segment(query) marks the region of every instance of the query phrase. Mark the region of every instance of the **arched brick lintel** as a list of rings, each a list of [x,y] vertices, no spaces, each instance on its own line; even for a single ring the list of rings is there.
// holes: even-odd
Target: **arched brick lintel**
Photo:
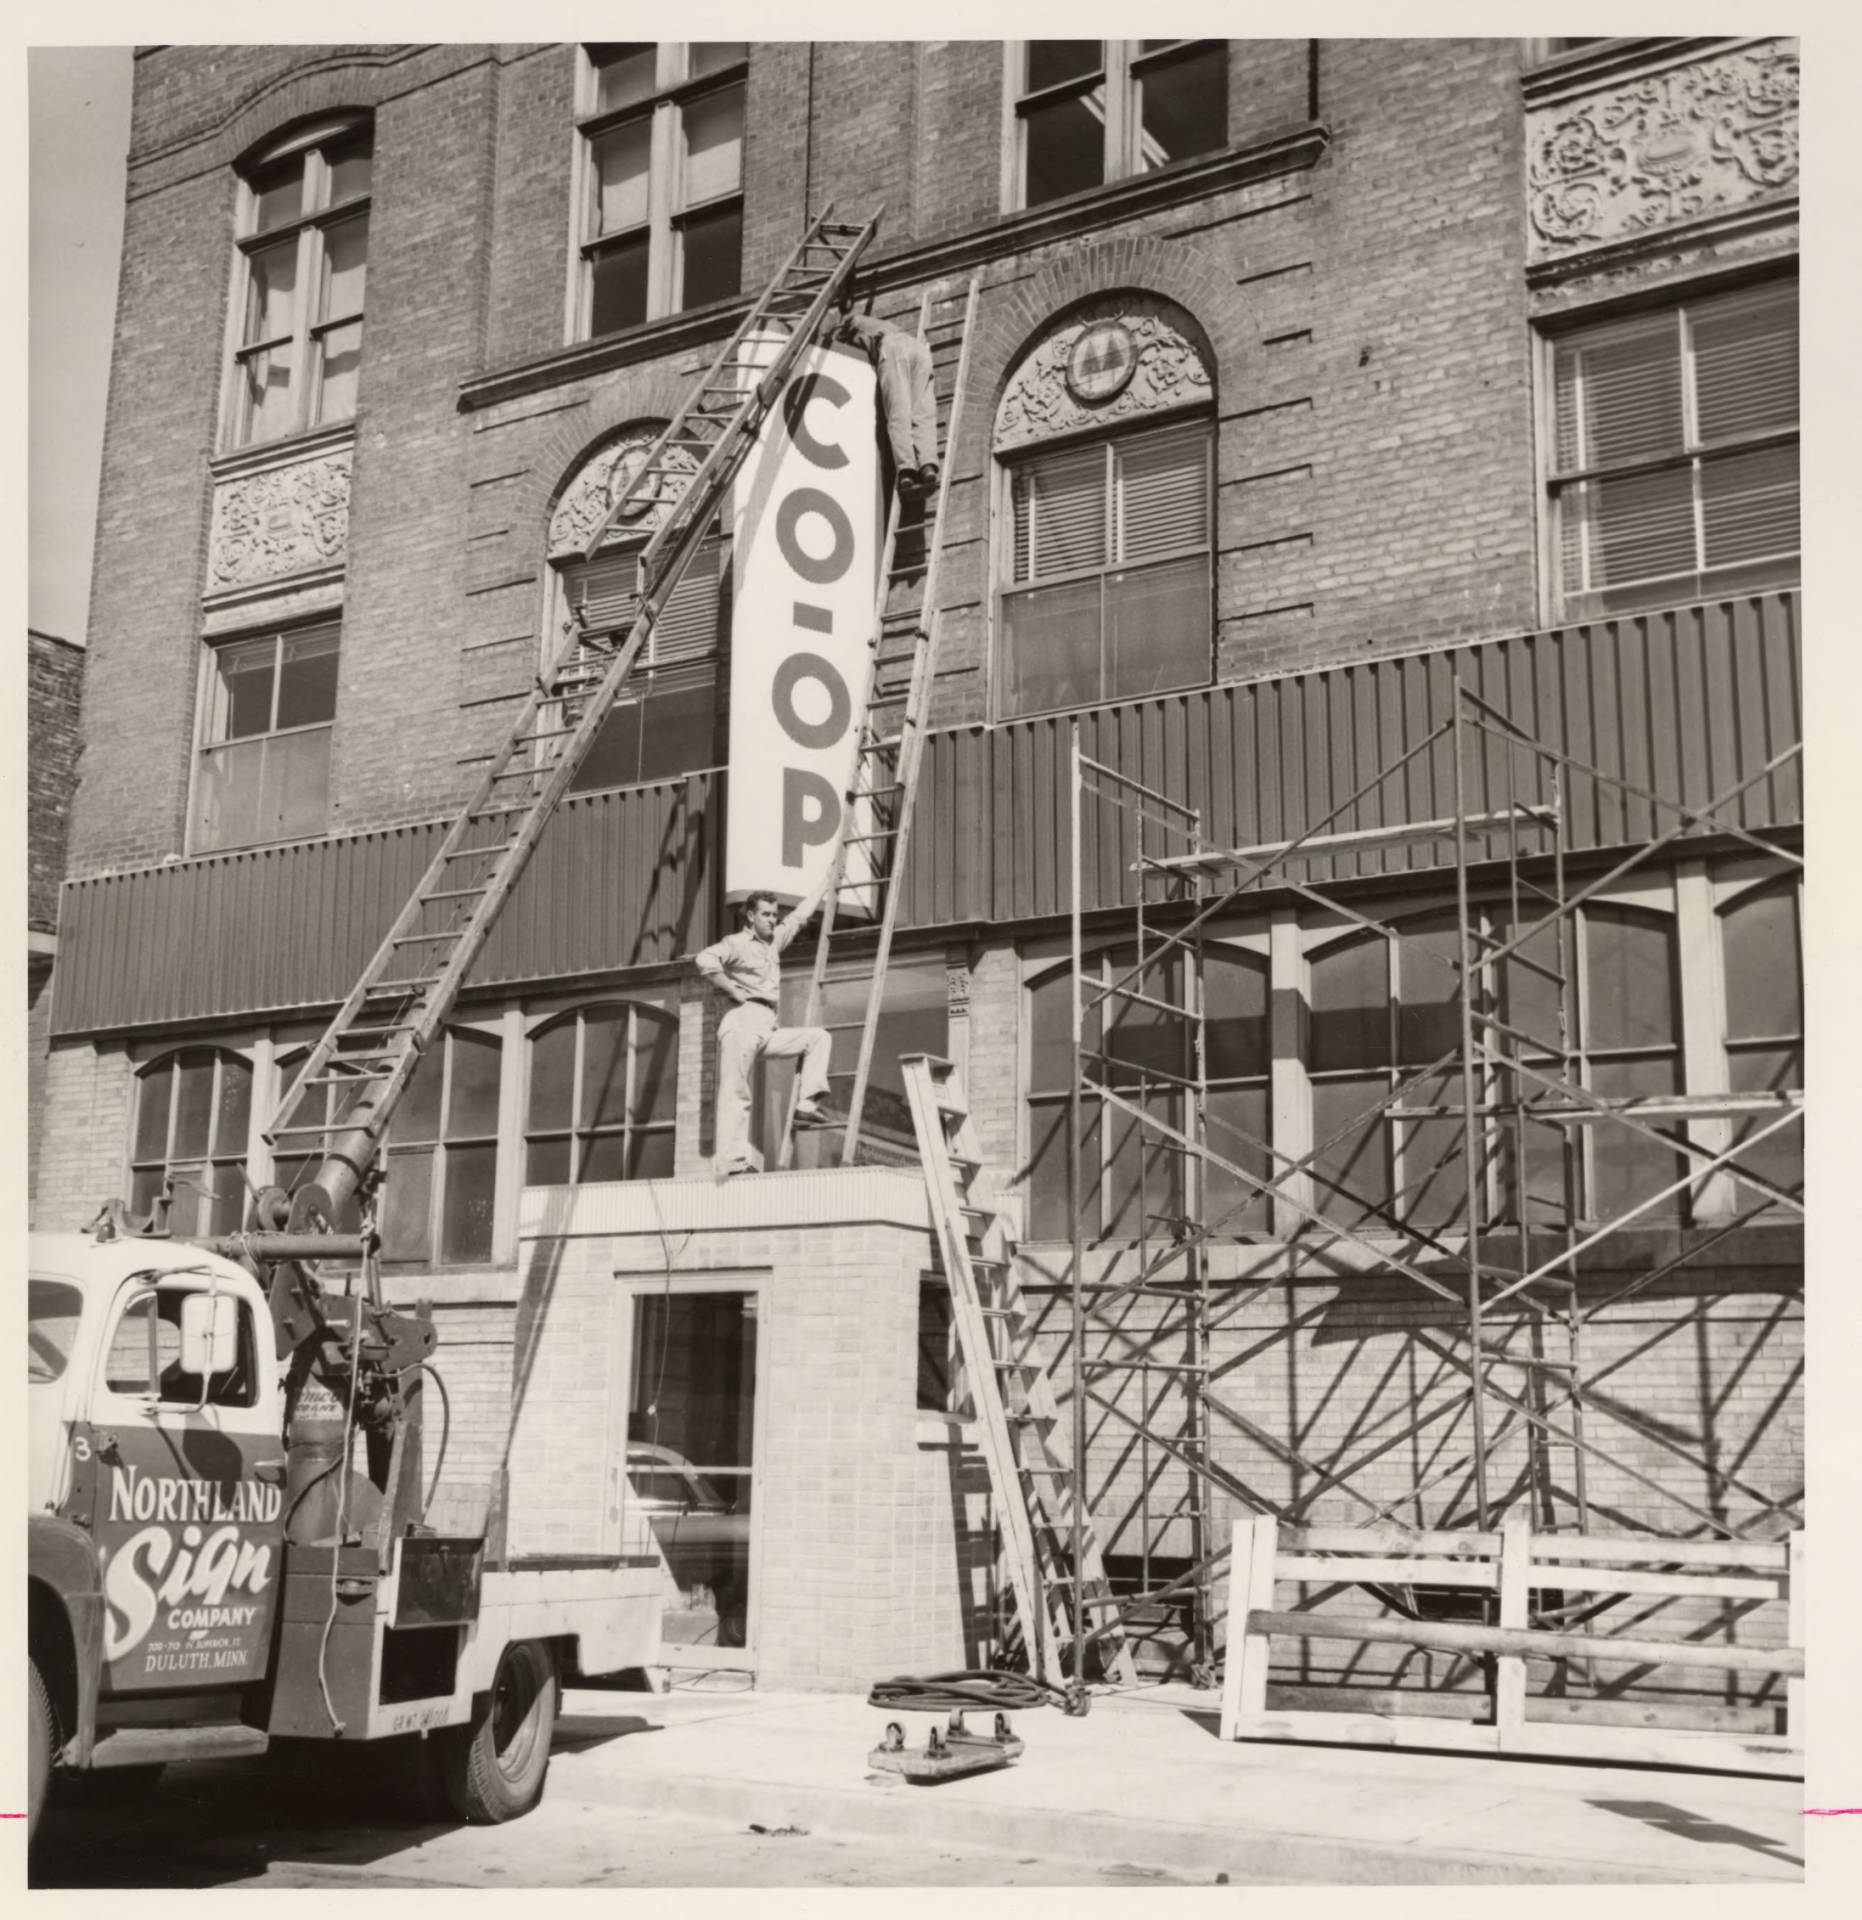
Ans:
[[[374,111],[393,92],[405,83],[397,67],[348,58],[311,70],[300,69],[272,83],[228,118],[215,138],[214,163],[235,167],[253,150],[298,121],[318,115],[344,111]]]
[[[1192,240],[1133,237],[1102,242],[1052,261],[1026,281],[986,291],[973,350],[970,396],[961,430],[968,448],[991,448],[997,410],[1015,368],[1061,313],[1085,300],[1125,289],[1170,299],[1194,321],[1210,345],[1218,402],[1261,389],[1269,379],[1258,316],[1209,249]]]
[[[539,543],[545,539],[551,514],[577,471],[628,427],[649,423],[657,428],[669,419],[687,396],[690,383],[670,371],[640,371],[627,373],[592,397],[588,406],[560,422],[542,443],[515,502],[520,524],[532,525]]]

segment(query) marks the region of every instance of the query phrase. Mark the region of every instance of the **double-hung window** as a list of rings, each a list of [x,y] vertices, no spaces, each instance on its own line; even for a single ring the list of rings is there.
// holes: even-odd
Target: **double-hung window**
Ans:
[[[570,791],[583,792],[668,779],[720,764],[718,672],[722,610],[722,544],[713,536],[698,547],[652,629],[621,694],[572,779]],[[638,548],[630,546],[563,569],[563,592],[585,638],[619,645],[637,617]]]
[[[1804,1085],[1803,992],[1798,897],[1795,886],[1788,882],[1744,890],[1721,908],[1721,941],[1724,965],[1725,1041],[1728,1086],[1735,1093],[1781,1093]],[[1738,1163],[1788,1191],[1800,1189],[1804,1180],[1803,1129],[1800,1122],[1772,1133],[1744,1152]],[[1763,1200],[1761,1189],[1743,1187],[1739,1204],[1748,1206]],[[1759,1132],[1764,1118],[1740,1122],[1739,1138]]]
[[[332,624],[225,642],[211,650],[205,701],[203,740],[194,791],[192,850],[200,852],[317,835],[327,824],[329,760],[339,654],[339,629]]]
[[[736,295],[741,287],[743,212],[742,160],[748,43],[607,43],[586,48],[577,127],[583,170],[576,337],[593,338]]]
[[[1223,147],[1227,140],[1227,43],[1223,41],[1036,41],[1011,44],[1014,108],[1014,203],[1027,208]]]
[[[243,171],[239,201],[233,363],[227,410],[227,445],[237,448],[347,420],[355,413],[362,338],[372,160],[372,129],[368,120],[352,116],[299,131],[269,149]]]
[[[1552,342],[1553,440],[1550,483],[1555,561],[1564,617],[1598,614],[1793,583],[1799,574],[1797,300],[1795,282],[1697,299],[1658,312],[1587,326]]]
[[[1003,543],[1006,576],[999,596],[997,703],[1003,717],[1143,695],[1208,681],[1212,673],[1211,436],[1207,422],[1195,421],[1020,459],[1006,471],[1009,539]]]

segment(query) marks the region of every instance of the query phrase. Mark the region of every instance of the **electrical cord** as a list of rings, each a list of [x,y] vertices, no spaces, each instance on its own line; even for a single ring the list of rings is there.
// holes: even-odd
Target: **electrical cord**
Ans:
[[[421,1512],[423,1519],[430,1511],[443,1469],[450,1435],[451,1415],[450,1398],[442,1376],[431,1362],[423,1360],[403,1372],[417,1371],[426,1373],[438,1388],[441,1400],[442,1420],[439,1443],[431,1479],[424,1496]]]
[[[886,1710],[921,1711],[957,1711],[970,1707],[1005,1710],[1027,1710],[1051,1704],[1074,1716],[1086,1713],[1091,1698],[1079,1684],[1062,1688],[1030,1675],[984,1670],[961,1670],[927,1676],[902,1676],[874,1682],[867,1704]]]

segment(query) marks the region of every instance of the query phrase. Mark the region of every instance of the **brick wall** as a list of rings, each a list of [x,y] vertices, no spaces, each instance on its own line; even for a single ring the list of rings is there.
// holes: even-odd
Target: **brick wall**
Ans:
[[[467,510],[461,446],[466,428],[453,407],[458,385],[482,363],[495,122],[495,70],[481,65],[384,104],[377,116],[377,182],[370,243],[369,324],[360,386],[338,718],[332,746],[332,828],[428,817],[459,792],[457,649],[466,614],[461,555]]]
[[[28,632],[28,712],[28,926],[35,931],[55,932],[58,915],[57,891],[65,872],[68,818],[77,776],[85,649],[47,634]]]
[[[82,1228],[111,1198],[127,1198],[125,1174],[133,1084],[126,1046],[120,1042],[54,1044],[45,1061],[45,1095],[33,1224],[47,1230]]]
[[[597,1552],[623,1527],[615,1479],[627,1402],[619,1367],[630,1297],[616,1281],[663,1276],[669,1252],[677,1279],[713,1274],[720,1289],[757,1282],[760,1401],[756,1461],[756,1584],[750,1615],[760,1681],[773,1686],[861,1688],[882,1674],[961,1665],[975,1656],[985,1591],[982,1502],[971,1458],[939,1422],[922,1423],[915,1410],[919,1279],[933,1267],[929,1232],[877,1221],[701,1230],[577,1233],[525,1242],[518,1326],[510,1547],[515,1551]],[[794,1181],[864,1181],[891,1175],[793,1175]],[[683,1182],[660,1188],[675,1221]],[[896,1177],[909,1197],[917,1183]]]

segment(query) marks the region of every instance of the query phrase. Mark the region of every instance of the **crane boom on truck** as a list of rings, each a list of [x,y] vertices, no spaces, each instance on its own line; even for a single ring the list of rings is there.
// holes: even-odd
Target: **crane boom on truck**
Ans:
[[[139,1782],[167,1760],[257,1752],[276,1739],[414,1739],[411,1751],[465,1818],[495,1822],[527,1811],[541,1794],[561,1679],[651,1665],[658,1659],[661,1568],[655,1552],[530,1567],[487,1552],[487,1533],[444,1534],[427,1524],[421,1408],[436,1338],[428,1312],[399,1313],[382,1301],[369,1213],[386,1133],[426,1047],[441,1029],[490,930],[797,363],[818,337],[879,223],[834,224],[831,205],[815,220],[615,498],[590,552],[637,495],[662,501],[661,524],[641,556],[637,619],[615,646],[572,638],[549,663],[425,874],[295,1079],[265,1135],[279,1161],[310,1177],[258,1190],[248,1232],[189,1242],[111,1202],[89,1233],[36,1236],[30,1287],[29,1830],[56,1768]],[[355,1434],[365,1440],[366,1472],[350,1469]]]

